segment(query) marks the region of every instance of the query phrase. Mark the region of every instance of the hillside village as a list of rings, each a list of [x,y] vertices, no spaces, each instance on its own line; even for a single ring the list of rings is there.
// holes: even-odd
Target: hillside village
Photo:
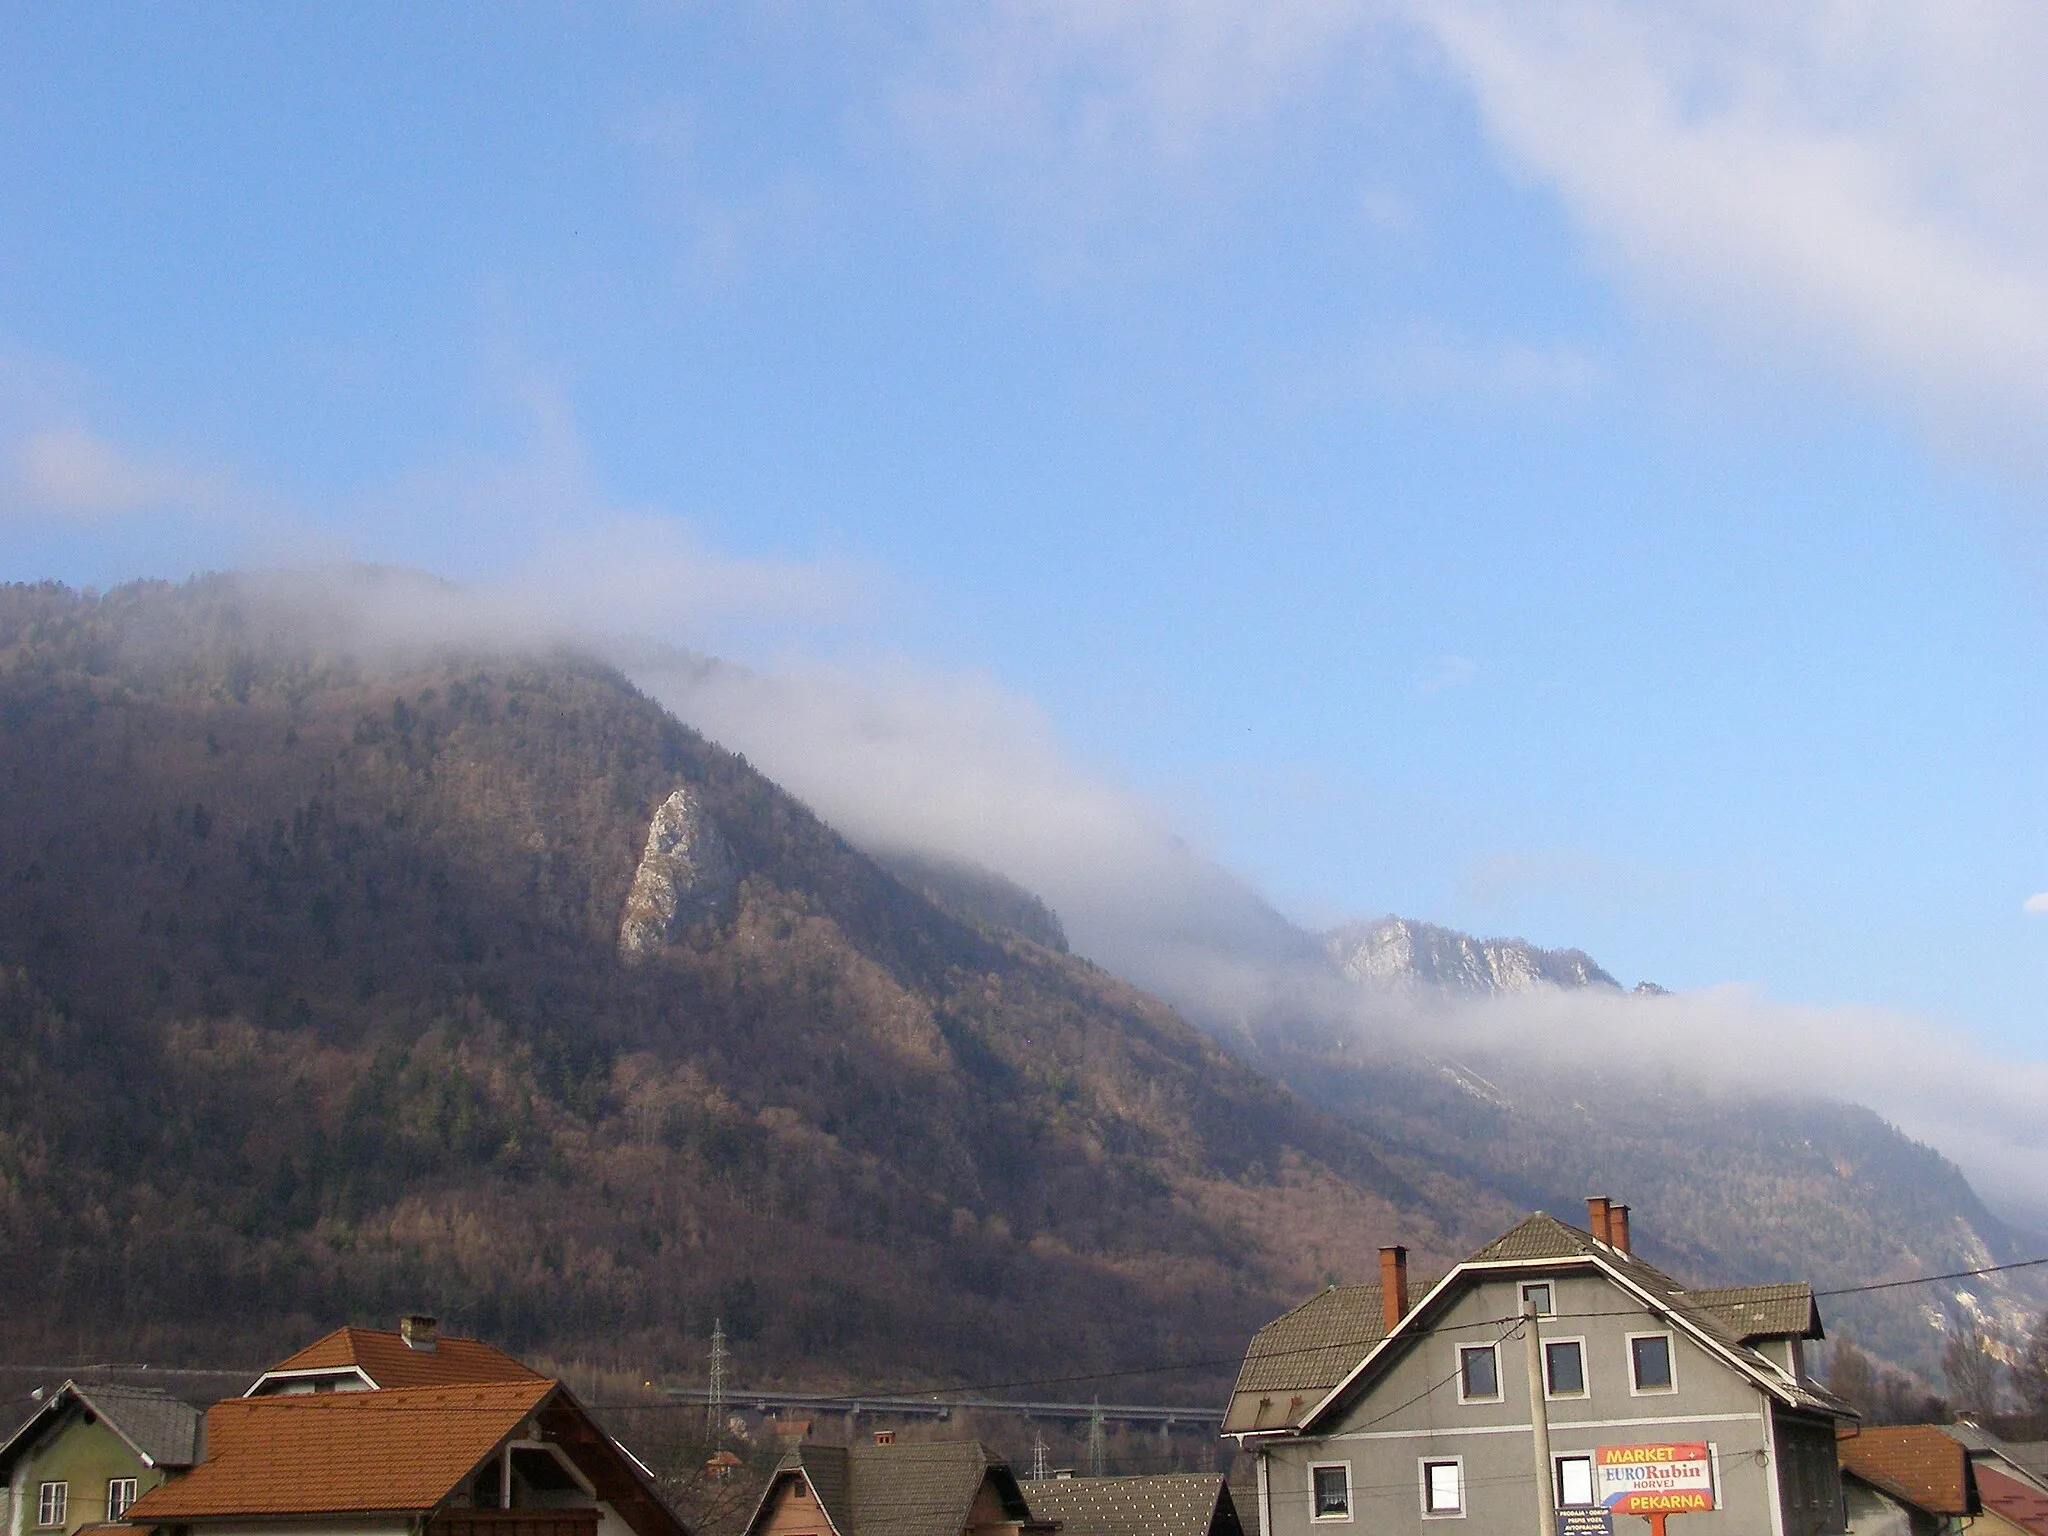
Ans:
[[[428,1536],[1309,1536],[1318,1528],[1425,1532],[1434,1519],[1472,1520],[1472,1530],[1610,1533],[1639,1517],[1661,1535],[1672,1518],[1688,1536],[1767,1531],[1774,1536],[1873,1536],[1981,1530],[1989,1536],[2048,1536],[2048,1420],[1940,1413],[1940,1422],[1882,1424],[1860,1356],[1839,1354],[1825,1382],[1812,1369],[1827,1336],[1819,1299],[1807,1282],[1688,1289],[1635,1254],[1631,1207],[1595,1196],[1580,1227],[1538,1211],[1431,1280],[1412,1273],[1405,1247],[1381,1249],[1376,1281],[1330,1286],[1264,1325],[1247,1341],[1213,1441],[1191,1456],[1208,1468],[1121,1474],[1105,1462],[1100,1401],[1091,1410],[1089,1466],[1052,1468],[1038,1428],[1028,1469],[919,1404],[849,1400],[836,1418],[795,1417],[722,1380],[704,1406],[673,1398],[653,1439],[636,1450],[621,1435],[627,1404],[586,1401],[563,1380],[415,1313],[391,1331],[344,1325],[284,1357],[217,1402],[98,1368],[31,1391],[26,1419],[0,1445],[10,1536],[309,1536],[337,1530]],[[1048,1421],[1072,1410],[1044,1402],[1011,1410]],[[2047,1374],[2017,1383],[2039,1408]]]

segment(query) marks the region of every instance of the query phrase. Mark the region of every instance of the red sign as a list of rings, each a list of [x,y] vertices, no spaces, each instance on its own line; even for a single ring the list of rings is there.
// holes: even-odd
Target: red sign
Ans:
[[[1705,1442],[1602,1447],[1595,1448],[1595,1495],[1598,1503],[1616,1513],[1648,1516],[1711,1511],[1715,1506],[1711,1451]]]

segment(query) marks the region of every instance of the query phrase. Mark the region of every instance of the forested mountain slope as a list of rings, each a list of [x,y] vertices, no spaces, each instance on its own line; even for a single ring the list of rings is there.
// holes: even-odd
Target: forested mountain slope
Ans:
[[[1252,1328],[1329,1275],[1369,1273],[1374,1244],[1401,1239],[1442,1260],[1511,1220],[1510,1204],[1308,1107],[1220,1050],[1159,1003],[1053,948],[955,919],[852,848],[776,787],[584,657],[381,646],[333,610],[232,577],[84,595],[53,587],[0,589],[0,1240],[0,1349],[254,1360],[345,1318],[379,1321],[418,1305],[513,1347],[686,1370],[721,1315],[747,1379],[944,1381],[1231,1355]],[[723,845],[732,877],[703,915],[628,964],[619,928],[652,820],[678,789]],[[1201,1379],[1163,1377],[1147,1389],[1207,1394]]]

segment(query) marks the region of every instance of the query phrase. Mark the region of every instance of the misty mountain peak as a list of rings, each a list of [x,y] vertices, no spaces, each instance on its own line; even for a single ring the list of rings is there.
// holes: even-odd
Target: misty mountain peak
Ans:
[[[1584,952],[1576,949],[1546,950],[1519,939],[1477,939],[1462,932],[1401,917],[1392,916],[1345,925],[1324,935],[1324,948],[1346,977],[1364,985],[1382,987],[1436,986],[1470,995],[1526,994],[1541,985],[1575,988],[1592,986],[1618,988],[1616,980]]]

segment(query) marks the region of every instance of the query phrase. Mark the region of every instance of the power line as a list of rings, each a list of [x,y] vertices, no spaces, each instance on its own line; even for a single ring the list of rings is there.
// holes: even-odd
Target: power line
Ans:
[[[1019,1388],[1068,1385],[1254,1363],[1378,1344],[1386,1335],[1375,1333],[1291,1348],[1050,1377],[1026,1378],[945,1388],[849,1392],[846,1396],[892,1396],[936,1399]],[[2048,1256],[1945,1273],[1811,1291],[1817,1299],[1959,1280],[2048,1265]],[[1640,1315],[1642,1307],[1582,1311],[1562,1311],[1545,1314],[1545,1320],[1568,1320]],[[1493,1318],[1463,1323],[1437,1325],[1421,1332],[1433,1335],[1493,1327],[1521,1321],[1518,1313],[1514,1318]],[[1688,1302],[1682,1296],[1668,1305],[1678,1310],[1688,1310]],[[659,1407],[668,1405],[645,1404],[618,1406]]]
[[[1812,1292],[1816,1298],[1858,1294],[1911,1286],[1971,1278],[2048,1265],[2048,1257],[2044,1257],[1935,1275],[1874,1283]]]
[[[1385,1339],[1384,1333],[1325,1341],[1314,1345],[1046,1377],[1024,1378],[949,1387],[849,1391],[842,1396],[921,1398],[932,1401],[1003,1390],[1099,1382],[1124,1378],[1202,1370],[1375,1345]],[[2048,1256],[1949,1272],[1811,1291],[1815,1299],[1852,1295],[1951,1281],[2048,1266]],[[1517,1316],[1437,1325],[1416,1332],[1435,1335],[1509,1325],[1501,1340],[1511,1337],[1522,1319]],[[584,1406],[592,1412],[654,1411],[691,1408],[698,1405],[673,1402],[592,1403]],[[1641,1306],[1617,1309],[1545,1313],[1544,1321],[1636,1316],[1646,1310]],[[133,1368],[112,1366],[0,1366],[0,1370],[63,1372]],[[719,1382],[723,1388],[724,1338],[714,1336]],[[1679,1311],[1694,1310],[1682,1296],[1663,1305]],[[191,1369],[178,1374],[246,1374],[240,1372]],[[1423,1397],[1456,1379],[1454,1375],[1424,1391]],[[439,1411],[466,1411],[450,1404]],[[170,1368],[152,1367],[154,1371],[170,1375]],[[480,1405],[472,1411],[498,1411]],[[978,1405],[967,1401],[959,1406],[970,1409]]]

